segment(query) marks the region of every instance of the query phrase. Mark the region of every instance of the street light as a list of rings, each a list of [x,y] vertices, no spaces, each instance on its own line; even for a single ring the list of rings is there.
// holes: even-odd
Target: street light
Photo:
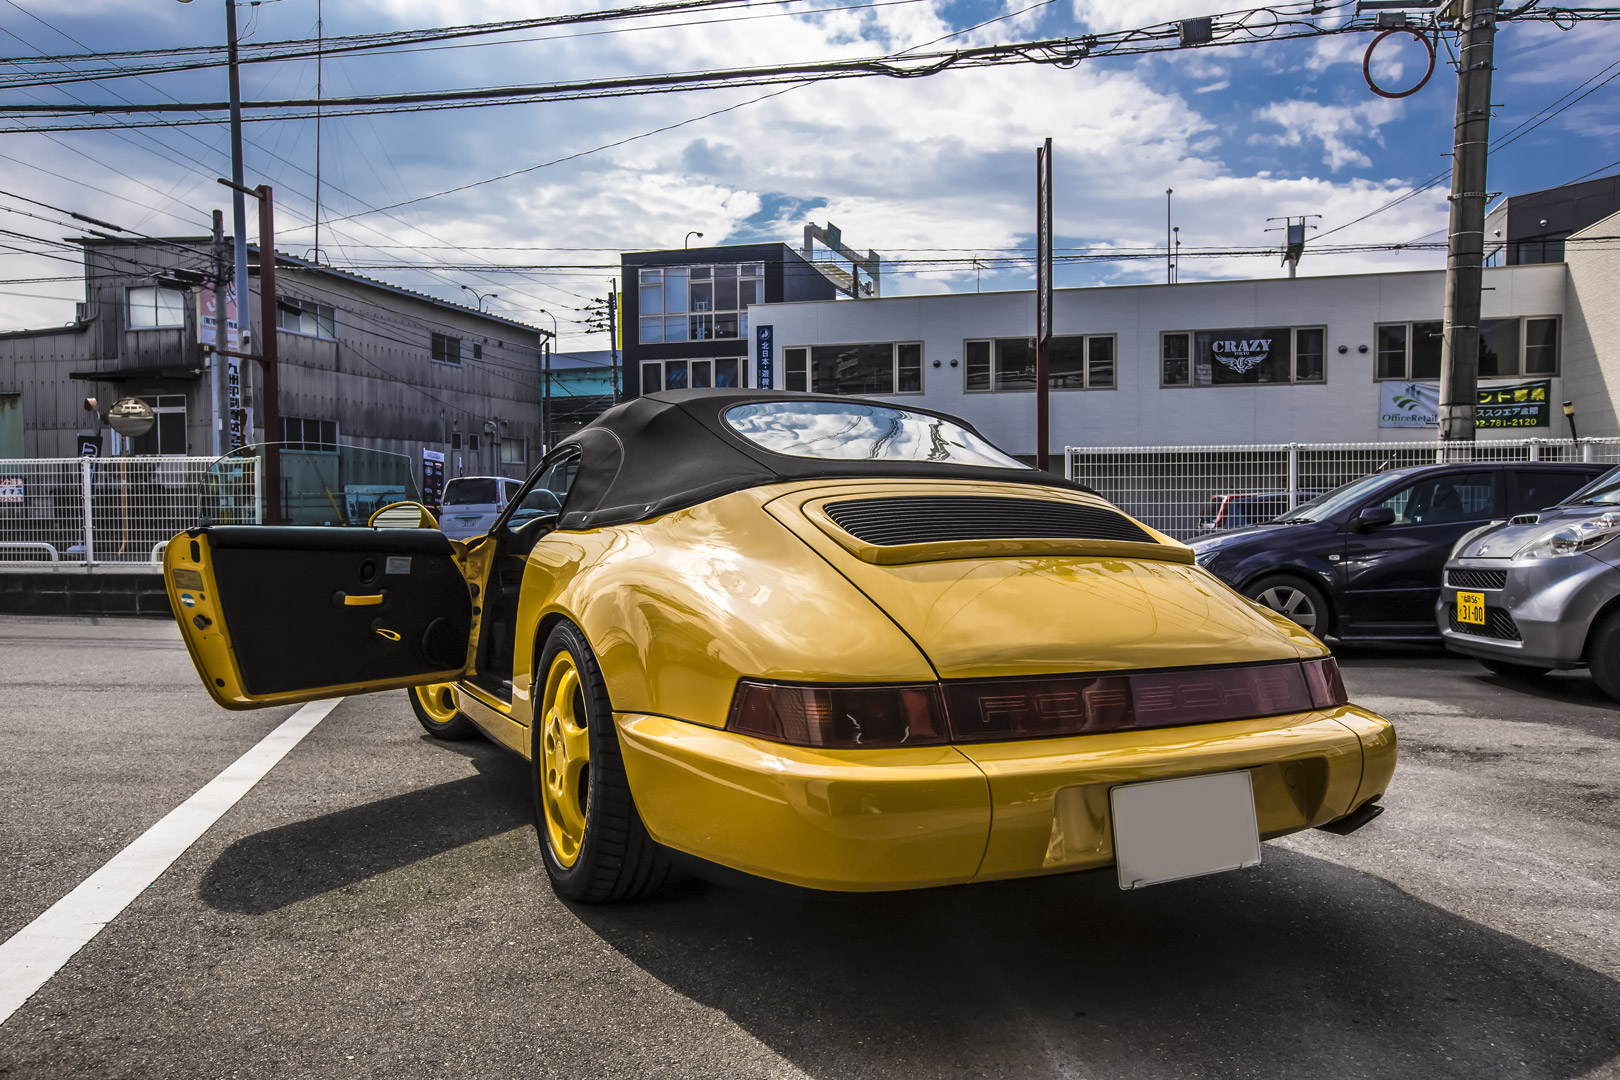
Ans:
[[[701,239],[704,237],[704,233],[700,231],[688,231],[683,244],[683,248],[689,248],[689,245],[691,237],[695,236]]]
[[[466,285],[461,285],[460,288],[465,291],[471,292],[476,298],[477,310],[483,312],[483,303],[485,299],[491,299],[498,298],[498,293],[493,292],[487,293],[481,293],[474,289]]]

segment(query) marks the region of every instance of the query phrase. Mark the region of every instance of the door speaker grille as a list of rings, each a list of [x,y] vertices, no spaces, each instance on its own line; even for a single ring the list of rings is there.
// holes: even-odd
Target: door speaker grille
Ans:
[[[979,496],[902,496],[837,502],[825,505],[825,512],[841,528],[863,542],[883,547],[946,541],[1037,539],[1077,539],[1155,543],[1155,538],[1117,511],[1067,502],[1009,497]]]

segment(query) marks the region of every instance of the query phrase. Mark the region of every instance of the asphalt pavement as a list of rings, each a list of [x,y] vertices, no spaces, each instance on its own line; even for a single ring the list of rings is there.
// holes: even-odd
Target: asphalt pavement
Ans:
[[[1313,831],[1267,844],[1261,868],[1123,894],[1107,872],[870,897],[779,896],[692,882],[655,901],[604,909],[560,903],[546,885],[531,824],[526,764],[487,743],[436,744],[422,735],[401,692],[347,699],[0,1027],[0,1078],[431,1077],[1620,1077],[1620,710],[1579,673],[1515,685],[1435,649],[1342,655],[1351,696],[1396,721],[1403,754],[1381,818],[1348,838]],[[150,620],[0,618],[0,942],[22,929],[296,711],[223,712],[206,699],[173,626]]]

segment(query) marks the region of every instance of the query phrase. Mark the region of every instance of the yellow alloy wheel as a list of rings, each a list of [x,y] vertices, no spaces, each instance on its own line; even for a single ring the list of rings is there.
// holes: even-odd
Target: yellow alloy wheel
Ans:
[[[577,861],[585,838],[590,746],[579,671],[572,655],[565,651],[557,653],[546,676],[540,735],[542,806],[552,853],[561,866],[570,867]]]
[[[443,725],[449,724],[459,716],[458,700],[455,685],[451,683],[436,683],[413,688],[422,710],[433,723]]]

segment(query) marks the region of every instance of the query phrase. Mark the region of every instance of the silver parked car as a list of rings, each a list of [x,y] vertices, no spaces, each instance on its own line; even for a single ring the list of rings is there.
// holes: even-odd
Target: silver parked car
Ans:
[[[1620,543],[1612,543],[1620,534],[1620,468],[1615,468],[1552,507],[1473,531],[1459,540],[1445,568],[1443,587],[1435,614],[1447,649],[1475,657],[1498,674],[1516,677],[1536,676],[1550,670],[1587,666],[1601,690],[1620,701]]]
[[[523,481],[502,477],[476,476],[452,478],[446,485],[441,502],[440,525],[443,534],[454,539],[464,539],[486,533],[502,510],[522,485]]]

